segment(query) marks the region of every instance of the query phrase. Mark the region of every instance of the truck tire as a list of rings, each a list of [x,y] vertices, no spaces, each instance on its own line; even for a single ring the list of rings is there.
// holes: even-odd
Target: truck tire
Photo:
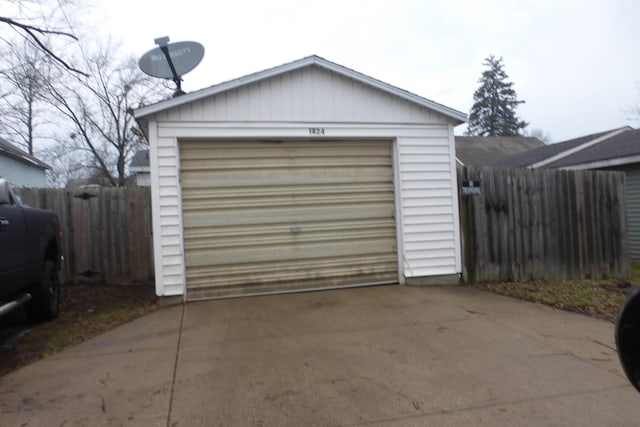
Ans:
[[[35,321],[44,321],[52,319],[58,316],[59,312],[59,293],[60,289],[57,271],[55,265],[52,261],[45,261],[43,272],[40,283],[36,284],[31,290],[32,298],[25,306],[26,311],[29,317]]]

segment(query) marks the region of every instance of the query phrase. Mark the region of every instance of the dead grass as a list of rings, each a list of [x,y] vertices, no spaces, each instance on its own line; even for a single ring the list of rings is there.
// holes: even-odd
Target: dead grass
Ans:
[[[61,288],[61,312],[59,317],[49,322],[38,324],[30,323],[22,310],[17,310],[10,315],[0,319],[0,328],[10,339],[4,342],[0,348],[0,376],[41,358],[51,355],[96,336],[113,328],[155,310],[157,306],[157,300],[152,283],[143,285],[112,286],[96,285],[66,285]]]
[[[472,285],[473,287],[508,296],[551,306],[556,308],[579,313],[615,322],[619,310],[628,292],[632,287],[640,284],[640,262],[634,262],[631,266],[631,270],[629,278],[625,280],[584,280],[538,281],[519,283],[484,283]]]

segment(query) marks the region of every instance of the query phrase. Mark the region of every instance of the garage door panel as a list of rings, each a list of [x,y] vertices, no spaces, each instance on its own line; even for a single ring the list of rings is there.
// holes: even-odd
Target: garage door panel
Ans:
[[[190,198],[189,203],[193,211],[209,211],[213,209],[223,210],[222,209],[236,210],[258,208],[271,208],[296,209],[303,204],[308,207],[332,205],[339,209],[343,205],[351,205],[355,202],[362,204],[374,205],[379,204],[380,198],[385,196],[382,192],[371,194],[362,193],[353,195],[343,194],[318,198],[320,197],[305,196],[267,197],[257,196],[253,198],[248,197],[234,198],[216,198],[215,200],[210,198]]]
[[[363,152],[362,145],[370,142],[356,141],[332,141],[324,140],[320,143],[307,141],[232,141],[214,146],[203,145],[201,141],[184,141],[183,145],[188,145],[188,150],[181,150],[181,159],[198,161],[204,159],[208,160],[227,159],[281,159],[284,155],[298,159],[312,159],[343,158],[378,157],[385,158],[389,152],[386,146],[369,146],[367,151]],[[339,145],[339,152],[330,149]]]
[[[211,226],[207,227],[185,229],[185,239],[194,242],[200,239],[204,239],[219,238],[229,242],[231,238],[241,238],[247,236],[254,237],[274,235],[284,232],[288,234],[291,230],[286,225],[278,224],[245,224],[226,227],[215,227]],[[349,221],[329,222],[311,222],[305,223],[305,233],[322,232],[339,232],[344,233],[348,231],[355,232],[359,230],[366,230],[390,227],[394,223],[392,219],[385,218],[381,219],[369,219]]]
[[[393,194],[393,188],[387,181],[378,183],[369,181],[363,185],[334,183],[324,185],[316,182],[312,185],[303,185],[298,182],[294,185],[290,184],[276,187],[270,186],[247,186],[243,187],[227,185],[213,184],[197,186],[190,186],[182,198],[191,204],[200,203],[210,208],[229,201],[241,203],[248,201],[259,204],[270,199],[289,199],[294,196],[298,200],[303,197],[320,197],[330,200],[335,200],[339,198],[359,196],[373,198],[377,200],[388,199],[389,194]]]
[[[356,220],[366,218],[376,219],[381,218],[390,218],[393,214],[393,208],[385,206],[379,206],[367,204],[362,204],[362,208],[354,207],[338,207],[326,206],[266,208],[260,210],[252,209],[225,209],[217,210],[215,215],[211,215],[210,211],[199,210],[191,212],[184,220],[185,232],[192,228],[205,227],[228,226],[260,223],[261,224],[283,224],[287,226],[300,226],[304,223],[315,221],[320,214],[324,220],[330,222],[336,222],[344,220]]]
[[[189,284],[189,299],[194,300],[215,297],[260,293],[288,291],[359,285],[363,284],[388,283],[391,279],[388,272],[396,267],[396,257],[386,256],[371,257],[367,262],[359,258],[352,258],[344,257],[332,259],[324,259],[308,262],[266,263],[262,264],[256,263],[235,265],[229,268],[194,268],[188,276]],[[223,275],[226,279],[223,285],[212,287],[210,283],[210,276],[219,274]]]
[[[364,169],[385,166],[385,159],[373,156],[355,157],[326,157],[306,158],[302,159],[293,157],[289,154],[286,158],[276,157],[272,157],[268,158],[268,164],[265,164],[265,158],[248,158],[226,159],[225,164],[219,167],[218,173],[232,173],[238,169],[261,171],[261,173],[268,173],[274,170],[279,171],[286,167],[289,173],[295,173],[297,169],[317,169],[329,167],[334,168],[340,168],[340,167],[352,169],[356,160],[357,162],[356,169]],[[209,165],[210,159],[194,159],[189,165],[189,171],[194,173],[210,171]]]
[[[317,241],[310,244],[303,242],[296,244],[287,243],[283,244],[270,243],[266,245],[241,245],[230,246],[225,249],[208,248],[190,249],[188,267],[208,265],[215,266],[241,262],[245,263],[258,262],[278,262],[284,260],[300,260],[305,261],[317,259],[348,256],[354,253],[360,254],[364,257],[384,253],[393,253],[394,241],[388,238],[369,238],[349,241],[333,240]]]
[[[277,144],[250,142],[193,142],[180,142],[187,299],[299,289],[397,281],[397,267],[394,196],[392,183],[391,146],[390,142],[302,142],[288,141]]]
[[[266,189],[275,189],[274,185],[279,185],[281,190],[291,186],[293,191],[300,190],[303,185],[313,186],[339,184],[347,182],[351,184],[365,184],[365,188],[370,184],[388,183],[391,178],[391,173],[382,168],[358,168],[357,173],[353,170],[343,170],[333,167],[331,175],[327,175],[328,166],[321,168],[307,168],[297,171],[280,172],[277,168],[272,171],[244,169],[229,172],[221,171],[211,172],[203,171],[181,170],[183,187],[196,189],[201,188],[215,190],[222,183],[226,183],[222,189],[239,188],[244,189],[253,188],[255,192]]]
[[[360,230],[347,230],[329,233],[321,231],[313,232],[306,231],[297,235],[293,239],[289,231],[282,231],[275,233],[264,233],[260,232],[251,235],[235,236],[227,241],[220,239],[210,239],[211,233],[206,236],[198,236],[190,240],[190,250],[229,250],[237,247],[244,248],[242,247],[270,246],[274,248],[278,245],[315,245],[327,242],[335,242],[339,240],[343,240],[349,242],[355,240],[389,239],[392,248],[395,244],[395,235],[392,231],[383,229],[362,229]]]

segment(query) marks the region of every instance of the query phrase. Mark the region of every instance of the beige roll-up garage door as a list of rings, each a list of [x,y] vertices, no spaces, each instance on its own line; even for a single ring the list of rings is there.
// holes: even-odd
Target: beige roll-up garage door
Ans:
[[[398,282],[391,142],[382,141],[181,141],[180,148],[187,299],[192,300],[219,297]]]

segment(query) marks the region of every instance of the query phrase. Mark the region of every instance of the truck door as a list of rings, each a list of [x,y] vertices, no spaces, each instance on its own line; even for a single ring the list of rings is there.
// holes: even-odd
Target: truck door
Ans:
[[[27,233],[26,224],[22,208],[13,199],[10,204],[0,205],[0,293],[5,294],[19,290],[21,283],[19,279],[24,272],[23,269],[27,267],[29,256],[27,249]]]

